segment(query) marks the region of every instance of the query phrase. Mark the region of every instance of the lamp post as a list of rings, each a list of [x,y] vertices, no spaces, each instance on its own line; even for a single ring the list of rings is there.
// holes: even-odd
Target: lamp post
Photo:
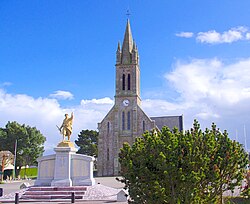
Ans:
[[[16,177],[15,173],[16,167],[16,160],[17,146],[17,140],[15,141],[14,154],[14,165],[13,163],[14,168],[13,170],[13,174],[12,177],[13,175],[13,180],[15,180],[15,175]]]

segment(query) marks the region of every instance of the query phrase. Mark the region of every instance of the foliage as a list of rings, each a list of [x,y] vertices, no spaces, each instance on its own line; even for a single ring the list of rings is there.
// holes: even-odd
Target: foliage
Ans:
[[[98,155],[98,132],[94,130],[90,130],[86,129],[88,130],[82,130],[78,136],[78,140],[75,140],[76,145],[80,147],[77,153],[81,154],[85,154],[90,156],[94,156],[97,157]]]
[[[230,140],[226,131],[222,133],[216,128],[215,124],[212,124],[212,129],[206,129],[203,133],[197,121],[194,121],[193,128],[185,132],[181,132],[176,129],[172,131],[166,126],[159,132],[154,131],[145,133],[141,138],[137,138],[134,144],[130,148],[129,144],[125,143],[119,155],[119,159],[121,166],[121,173],[122,177],[121,182],[125,183],[125,188],[128,188],[131,199],[130,203],[177,203],[188,204],[193,203],[197,204],[202,203],[222,203],[222,193],[227,190],[234,190],[235,186],[239,186],[244,176],[245,167],[248,161],[247,156],[242,146],[237,142]]]
[[[35,178],[37,177],[38,169],[36,168],[23,168],[21,169],[19,174],[21,178],[26,178],[24,177],[29,178]]]
[[[5,127],[0,129],[0,141],[1,139],[0,148],[2,150],[8,150],[12,152],[14,155],[15,147],[15,142],[17,139],[17,146],[16,163],[16,167],[19,166],[19,167],[28,165],[32,165],[36,163],[36,159],[40,156],[41,156],[44,150],[44,146],[43,145],[46,140],[46,138],[34,127],[26,126],[25,124],[21,125],[16,122],[8,122]]]
[[[241,192],[241,194],[244,198],[248,198],[249,200],[250,196],[250,188],[249,187],[245,189]]]

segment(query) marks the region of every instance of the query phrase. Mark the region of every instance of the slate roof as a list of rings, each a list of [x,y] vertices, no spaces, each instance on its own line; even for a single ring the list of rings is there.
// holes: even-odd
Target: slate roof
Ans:
[[[177,127],[179,131],[180,130],[182,131],[184,129],[183,124],[184,124],[183,119],[183,115],[179,116],[170,116],[154,117],[150,117],[150,119],[155,121],[156,126],[161,130],[163,126],[168,126],[171,130],[175,127]]]

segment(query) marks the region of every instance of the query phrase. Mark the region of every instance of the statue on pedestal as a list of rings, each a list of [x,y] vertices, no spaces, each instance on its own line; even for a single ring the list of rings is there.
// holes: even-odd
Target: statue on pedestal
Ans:
[[[72,133],[73,111],[70,116],[66,114],[61,126],[57,126],[59,131],[63,136],[63,140],[54,148],[55,154],[43,156],[38,158],[38,176],[35,182],[35,186],[50,186],[63,187],[94,185],[95,181],[93,177],[93,166],[95,158],[90,156],[80,154],[76,154],[77,150],[74,145],[74,143],[70,141],[70,137]]]
[[[74,145],[71,141],[70,143],[70,137],[72,133],[72,127],[73,119],[74,115],[73,117],[73,113],[72,111],[71,116],[70,118],[68,114],[65,114],[65,117],[61,126],[59,127],[57,126],[58,129],[63,136],[62,143],[61,141],[58,145],[58,147],[74,147]]]
[[[70,137],[72,133],[72,129],[73,117],[73,113],[72,111],[71,116],[70,118],[68,114],[65,114],[65,119],[64,119],[62,124],[60,128],[59,129],[60,132],[63,136],[63,141],[65,141],[65,137],[67,137],[68,140],[66,141],[70,141]]]

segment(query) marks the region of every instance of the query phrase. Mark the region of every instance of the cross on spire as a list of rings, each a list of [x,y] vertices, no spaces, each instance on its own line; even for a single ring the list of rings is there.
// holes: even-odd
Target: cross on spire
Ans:
[[[126,14],[128,19],[131,14],[128,8],[127,11],[127,13]]]

